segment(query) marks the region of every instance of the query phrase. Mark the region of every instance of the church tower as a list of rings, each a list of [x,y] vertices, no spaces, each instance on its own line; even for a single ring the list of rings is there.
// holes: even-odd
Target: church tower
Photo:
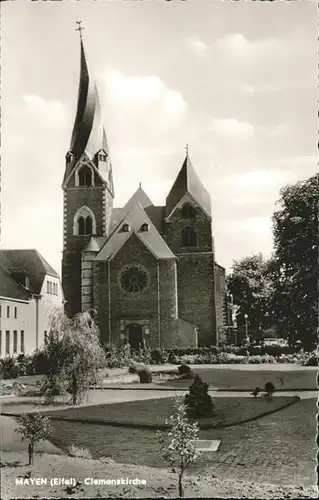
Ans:
[[[114,192],[112,169],[96,84],[90,74],[85,54],[81,32],[82,28],[79,22],[81,60],[80,65],[80,76],[76,116],[69,150],[66,155],[66,161],[65,172],[62,187],[64,194],[64,232],[62,274],[62,282],[66,303],[66,313],[70,316],[82,311],[81,287],[83,283],[82,254],[93,236],[106,238],[109,233],[110,219],[113,206]]]

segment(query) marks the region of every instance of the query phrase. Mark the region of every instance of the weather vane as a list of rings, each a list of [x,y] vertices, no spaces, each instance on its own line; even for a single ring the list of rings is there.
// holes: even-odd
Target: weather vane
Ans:
[[[142,184],[140,180],[139,182],[139,187],[140,189]]]
[[[188,155],[189,150],[189,146],[187,143],[185,147],[186,155]]]
[[[82,32],[84,29],[85,28],[81,26],[82,21],[76,21],[76,23],[78,26],[75,30],[75,31],[79,31],[80,35],[81,40],[82,38]]]

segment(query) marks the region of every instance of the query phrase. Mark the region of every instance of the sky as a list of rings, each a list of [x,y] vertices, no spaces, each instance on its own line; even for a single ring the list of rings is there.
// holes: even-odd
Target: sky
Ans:
[[[2,149],[1,193],[2,197],[1,248],[35,248],[61,273],[63,208],[61,185],[75,117],[80,64],[79,34],[75,31],[77,19],[84,25],[83,38],[90,71],[96,77],[112,161],[116,196],[114,206],[123,206],[140,183],[155,205],[162,205],[184,160],[186,143],[194,167],[211,196],[213,229],[217,262],[229,272],[233,261],[261,251],[267,258],[273,250],[271,217],[277,205],[282,187],[308,178],[317,171],[317,2],[217,2],[205,0],[182,2],[147,1],[141,2],[82,1],[78,2],[7,2],[2,5],[1,27],[2,109],[1,133]]]

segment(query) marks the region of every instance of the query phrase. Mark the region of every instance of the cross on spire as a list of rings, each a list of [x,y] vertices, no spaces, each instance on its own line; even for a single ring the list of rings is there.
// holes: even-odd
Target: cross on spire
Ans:
[[[140,180],[139,183],[139,188],[141,188],[142,184]]]
[[[76,23],[78,26],[75,30],[75,31],[79,31],[80,37],[82,40],[82,32],[84,29],[85,28],[81,26],[82,21],[76,21]]]
[[[187,156],[188,156],[189,148],[188,142],[185,147],[185,151]]]

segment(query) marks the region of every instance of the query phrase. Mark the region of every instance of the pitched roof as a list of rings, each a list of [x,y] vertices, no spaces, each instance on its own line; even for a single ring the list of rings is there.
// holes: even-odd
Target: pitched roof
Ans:
[[[112,258],[131,236],[135,234],[141,241],[157,259],[169,259],[176,258],[140,204],[135,204],[130,211],[125,215],[104,245],[96,257],[96,260],[106,260]],[[122,226],[126,223],[130,226],[130,231],[127,232],[122,230]],[[144,223],[149,225],[149,231],[142,231],[141,228]]]
[[[44,276],[47,274],[54,277],[59,278],[59,275],[41,255],[37,250],[33,249],[23,250],[15,249],[13,250],[0,250],[0,263],[7,273],[14,279],[15,274],[23,273],[28,275],[30,279],[30,291],[39,294],[42,287]]]
[[[134,205],[139,204],[141,205],[144,210],[146,207],[153,206],[152,202],[147,195],[140,185],[139,187],[131,197],[128,201],[124,207],[125,213],[126,213],[132,209]]]
[[[179,202],[186,193],[189,193],[208,215],[211,216],[211,208],[210,195],[200,180],[191,162],[188,154],[187,154],[181,169],[166,199],[166,216],[169,216]]]
[[[98,252],[105,242],[107,238],[108,237],[104,236],[100,237],[92,236],[87,244],[83,250],[83,252]]]
[[[24,300],[28,300],[31,294],[30,292],[24,289],[24,288],[11,278],[10,274],[0,265],[0,296],[15,299]]]

